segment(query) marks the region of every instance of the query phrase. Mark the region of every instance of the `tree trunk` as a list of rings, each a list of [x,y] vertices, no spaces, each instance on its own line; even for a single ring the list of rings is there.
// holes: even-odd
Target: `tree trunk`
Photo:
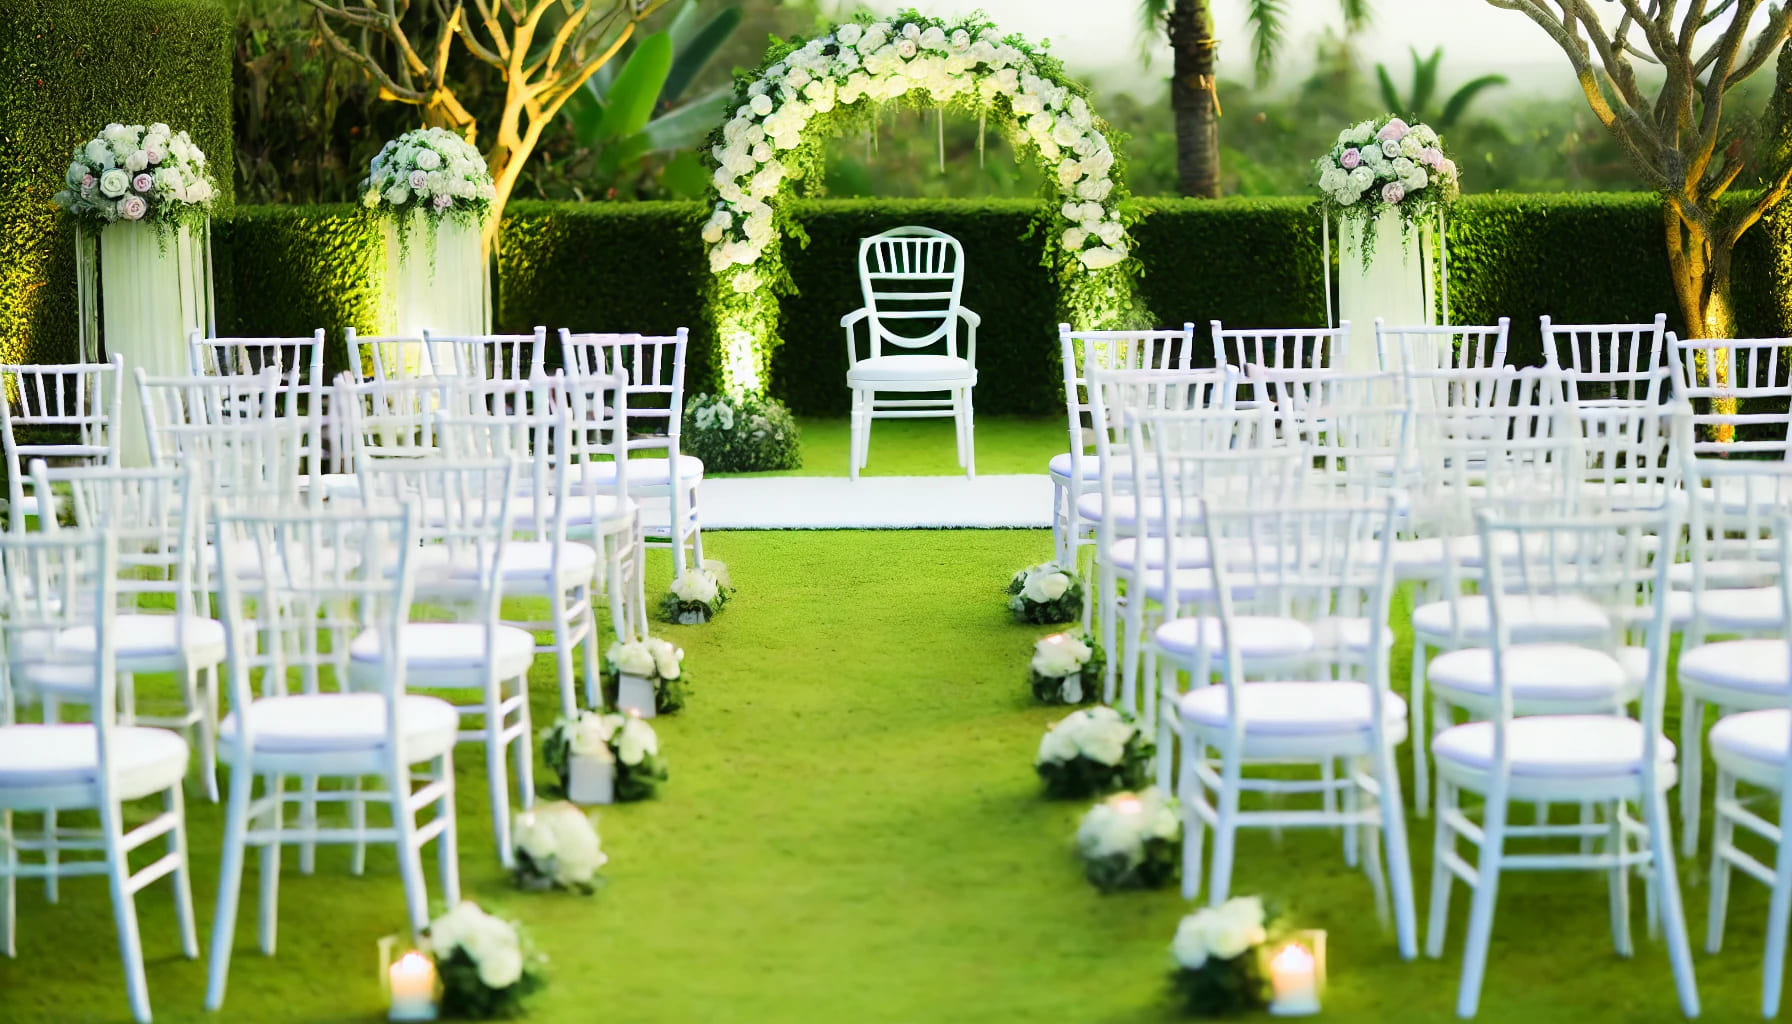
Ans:
[[[1182,195],[1217,198],[1220,194],[1217,122],[1219,111],[1215,73],[1215,46],[1211,0],[1175,0],[1168,21],[1168,35],[1173,55],[1173,73],[1170,94],[1177,135],[1179,186]]]
[[[1676,297],[1690,339],[1719,339],[1736,337],[1736,327],[1731,299],[1731,250],[1715,242],[1703,226],[1686,223],[1671,202],[1664,209],[1667,249]],[[1694,373],[1706,384],[1720,387],[1728,383],[1732,368],[1721,363],[1710,365],[1702,353],[1695,353]],[[1738,412],[1735,398],[1714,398],[1711,411],[1725,416]],[[1723,442],[1733,441],[1734,427],[1724,423],[1713,430],[1713,439]]]

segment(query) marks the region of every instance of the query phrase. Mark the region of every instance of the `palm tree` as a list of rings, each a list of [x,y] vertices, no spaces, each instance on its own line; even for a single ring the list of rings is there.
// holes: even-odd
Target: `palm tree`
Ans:
[[[1403,101],[1386,66],[1378,63],[1376,67],[1382,99],[1390,111],[1416,117],[1440,132],[1445,132],[1458,123],[1474,99],[1485,89],[1509,83],[1505,75],[1493,74],[1481,76],[1464,84],[1448,97],[1440,111],[1431,110],[1430,104],[1436,93],[1439,66],[1442,58],[1442,48],[1438,47],[1427,57],[1422,58],[1414,47],[1410,49],[1413,66],[1412,89]]]
[[[1184,195],[1208,197],[1219,196],[1219,164],[1218,119],[1221,114],[1215,72],[1218,41],[1214,35],[1211,0],[1141,0],[1141,13],[1147,34],[1167,33],[1173,57],[1170,97],[1177,132],[1179,189]],[[1284,21],[1290,0],[1246,0],[1255,70],[1259,84],[1267,78],[1284,38]],[[1369,17],[1369,0],[1338,0],[1348,29],[1353,31],[1365,25]]]

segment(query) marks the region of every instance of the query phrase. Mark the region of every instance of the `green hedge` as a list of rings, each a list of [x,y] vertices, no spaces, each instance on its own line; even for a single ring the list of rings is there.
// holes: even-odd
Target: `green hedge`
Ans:
[[[207,156],[220,193],[217,218],[231,216],[234,174],[231,118],[232,22],[223,0],[0,0],[0,361],[74,359],[77,333],[72,227],[51,204],[73,148],[111,122],[148,123],[159,121],[189,132]]]
[[[325,361],[332,375],[348,364],[341,342],[344,327],[366,334],[378,331],[382,248],[379,228],[349,206],[241,207],[233,220],[214,224],[214,284],[218,298],[218,330],[222,336],[301,336],[324,326],[332,335]]]

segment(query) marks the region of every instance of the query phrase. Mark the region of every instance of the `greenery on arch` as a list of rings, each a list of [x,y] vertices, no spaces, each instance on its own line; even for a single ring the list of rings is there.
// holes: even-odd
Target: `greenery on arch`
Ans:
[[[835,26],[817,39],[775,44],[758,70],[738,79],[730,118],[711,135],[712,204],[703,232],[712,276],[706,298],[718,348],[715,364],[722,389],[736,395],[764,393],[772,350],[779,342],[778,296],[795,292],[782,252],[785,238],[808,242],[784,203],[797,180],[819,180],[825,141],[850,131],[872,129],[886,104],[947,108],[975,115],[1004,132],[1018,153],[1030,153],[1048,170],[1037,228],[1046,231],[1045,259],[1058,280],[1059,319],[1084,329],[1146,326],[1150,318],[1139,295],[1140,262],[1133,258],[1122,166],[1108,127],[1090,108],[1085,89],[1066,75],[1060,62],[1017,35],[1004,36],[980,14],[949,21],[908,10],[883,20],[866,16]]]

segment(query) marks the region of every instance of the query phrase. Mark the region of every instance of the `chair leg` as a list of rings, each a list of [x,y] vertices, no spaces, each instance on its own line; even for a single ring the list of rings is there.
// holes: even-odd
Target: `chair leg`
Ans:
[[[1644,797],[1643,810],[1652,854],[1651,869],[1658,886],[1663,933],[1682,1012],[1689,1018],[1699,1016],[1700,1005],[1678,881],[1671,827],[1665,795],[1658,790]],[[1778,906],[1778,932],[1780,954],[1783,960],[1787,901],[1792,895],[1792,859],[1782,843],[1777,869],[1773,903]],[[1769,927],[1769,947],[1773,945],[1774,919],[1770,910]],[[1770,967],[1777,963],[1769,960]]]
[[[366,800],[362,790],[364,780],[360,777],[354,777],[344,782],[345,790],[352,794],[347,806],[351,828],[355,836],[351,849],[351,874],[357,876],[364,875],[367,845],[366,838]]]
[[[138,921],[133,894],[129,882],[131,872],[127,853],[123,846],[122,807],[108,800],[99,810],[104,838],[107,873],[112,900],[120,954],[125,974],[128,998],[134,1018],[141,1022],[150,1022],[151,1014]]]
[[[451,752],[438,759],[437,769],[444,788],[435,810],[437,816],[446,820],[437,840],[438,870],[446,907],[452,910],[461,900],[458,866],[458,842],[455,806],[455,778]]]
[[[1680,730],[1680,755],[1678,759],[1682,830],[1680,846],[1681,856],[1690,858],[1696,856],[1701,822],[1704,713],[1704,704],[1691,692],[1683,691]]]
[[[1203,878],[1204,842],[1206,825],[1200,811],[1208,805],[1204,785],[1194,766],[1205,750],[1197,740],[1190,738],[1183,745],[1183,764],[1177,782],[1178,799],[1183,809],[1184,826],[1182,872],[1182,897],[1191,902],[1199,896]]]
[[[319,779],[314,775],[307,775],[300,778],[299,820],[301,829],[308,833],[314,833],[318,826],[318,805]],[[298,867],[300,874],[309,876],[314,873],[316,860],[316,842],[307,837],[299,843]],[[277,825],[282,813],[276,803]]]
[[[693,566],[701,567],[704,559],[702,543],[701,512],[698,492],[701,481],[691,484],[688,507],[690,518],[690,538],[693,551]]]
[[[488,792],[492,816],[494,837],[498,847],[500,865],[507,871],[515,867],[511,833],[509,779],[505,740],[503,736],[503,714],[498,701],[490,701],[486,708],[486,764],[488,779]]]
[[[862,461],[863,434],[867,431],[868,425],[865,419],[863,391],[853,388],[849,425],[849,477],[854,480],[858,479]]]
[[[1630,958],[1633,954],[1630,929],[1629,869],[1620,863],[1610,869],[1609,876],[1611,927],[1615,951],[1619,957]],[[1614,802],[1610,807],[1611,818],[1608,836],[1613,856],[1621,858],[1627,850],[1628,842],[1625,834],[1622,802]],[[1583,824],[1589,824],[1587,811],[1592,805],[1583,804]]]
[[[511,756],[516,759],[520,807],[525,810],[532,808],[534,803],[535,789],[533,778],[533,733],[527,675],[517,678],[518,705],[515,732],[511,740]]]
[[[53,904],[59,903],[59,877],[60,853],[56,835],[58,820],[58,808],[50,807],[45,809],[42,816],[44,845],[43,855],[47,870],[44,881],[46,902]]]
[[[570,718],[576,713],[576,679],[571,642],[573,627],[567,614],[569,602],[576,599],[576,590],[571,597],[563,590],[552,597],[552,625],[558,684],[562,713]]]
[[[973,394],[972,389],[967,388],[962,391],[962,405],[964,449],[965,453],[964,466],[967,478],[974,478],[976,474],[975,465],[974,415]]]
[[[1706,950],[1710,955],[1721,952],[1732,866],[1727,856],[1733,842],[1734,820],[1724,808],[1736,799],[1737,781],[1732,774],[1719,769],[1714,798],[1714,818],[1711,854]]]
[[[1170,792],[1175,779],[1174,760],[1175,756],[1175,736],[1171,711],[1160,708],[1157,715],[1156,730],[1157,741],[1154,756],[1156,764],[1157,786],[1162,792]],[[1156,706],[1163,701],[1163,693],[1169,689],[1170,674],[1178,671],[1166,658],[1162,663],[1157,690],[1143,696],[1147,706]]]
[[[1052,521],[1054,560],[1064,562],[1066,547],[1064,540],[1064,497],[1068,488],[1053,475],[1053,508]]]
[[[215,804],[221,799],[217,778],[216,748],[219,716],[218,712],[219,666],[215,665],[204,669],[204,679],[198,695],[200,700],[200,719],[198,727],[201,767],[206,794],[209,801]]]
[[[1222,768],[1214,837],[1214,847],[1208,897],[1209,904],[1216,907],[1224,903],[1229,896],[1230,884],[1234,866],[1242,772],[1242,758],[1234,751],[1226,751],[1223,756]]]
[[[205,1007],[213,1012],[220,1008],[224,997],[233,943],[245,856],[249,806],[253,788],[253,775],[245,764],[238,763],[231,772],[222,847],[218,894],[211,937]]]
[[[174,826],[166,836],[166,852],[177,859],[175,868],[172,874],[177,918],[183,954],[191,960],[199,956],[194,907],[192,898],[190,864],[187,843],[183,791],[178,783],[164,793],[164,810],[173,816]]]
[[[1379,806],[1382,817],[1381,828],[1388,859],[1388,870],[1398,948],[1404,959],[1411,960],[1417,957],[1416,902],[1398,767],[1391,748],[1384,748],[1377,754],[1374,766],[1380,787]]]
[[[1322,781],[1327,784],[1322,797],[1323,810],[1328,814],[1336,814],[1340,795],[1332,786],[1335,780],[1334,763],[1329,759],[1321,763]],[[1343,828],[1342,842],[1345,865],[1354,868],[1359,864],[1359,826],[1352,821]],[[1348,763],[1346,763],[1344,776],[1346,783],[1341,794],[1344,814],[1353,820],[1360,809],[1361,792],[1353,782]]]
[[[409,921],[414,932],[420,932],[427,928],[429,921],[427,890],[422,868],[415,816],[411,807],[410,776],[408,766],[401,766],[384,780],[389,790],[399,868]]]
[[[1431,733],[1427,731],[1424,713],[1428,647],[1425,641],[1415,634],[1412,645],[1410,684],[1408,702],[1414,783],[1414,813],[1422,818],[1428,814],[1430,791],[1427,754]]]
[[[260,948],[264,955],[275,954],[278,913],[278,890],[282,846],[279,836],[283,827],[282,798],[284,794],[285,777],[280,775],[270,775],[265,778],[265,790],[272,798],[268,841],[261,846],[259,853],[260,887],[260,901],[258,915]],[[307,805],[312,813],[303,828],[316,829],[315,802]],[[315,778],[308,777],[308,781],[315,785]]]
[[[1457,1016],[1467,1018],[1476,1014],[1485,971],[1498,892],[1508,803],[1504,785],[1497,782],[1486,795],[1483,831],[1478,860],[1457,1005]]]
[[[597,708],[601,699],[597,694],[601,678],[598,656],[598,648],[601,637],[596,624],[595,606],[595,596],[587,584],[585,608],[585,636],[581,650],[585,679],[586,706]],[[570,719],[576,716],[578,710],[575,695],[571,707],[567,705],[568,695],[562,691],[562,713]]]
[[[1437,788],[1437,804],[1434,822],[1434,851],[1432,865],[1432,880],[1427,930],[1426,953],[1429,958],[1441,958],[1444,949],[1448,919],[1449,904],[1455,877],[1448,864],[1449,858],[1454,856],[1456,851],[1456,832],[1447,819],[1447,812],[1454,810],[1456,805],[1456,788],[1440,778]]]
[[[9,958],[16,957],[16,940],[17,922],[16,918],[18,857],[14,841],[12,813],[9,809],[0,809],[0,852],[4,858],[0,865],[0,919],[0,954]]]

